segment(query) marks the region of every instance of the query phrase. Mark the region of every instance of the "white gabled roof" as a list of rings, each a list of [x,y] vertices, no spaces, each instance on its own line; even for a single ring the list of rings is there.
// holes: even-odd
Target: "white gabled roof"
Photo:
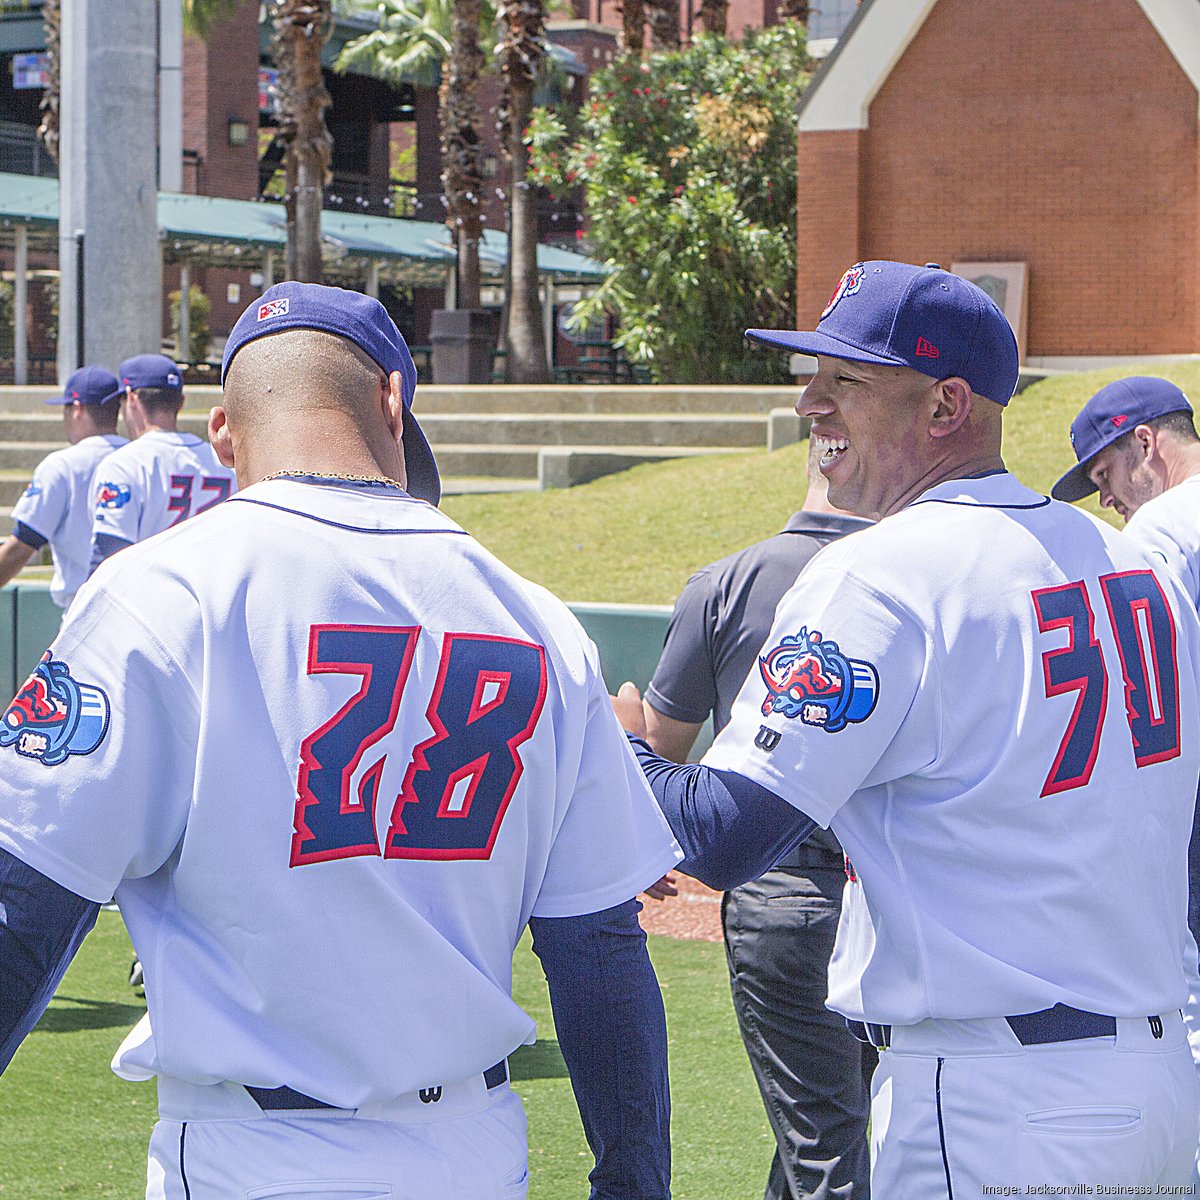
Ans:
[[[934,7],[938,0],[864,0],[832,54],[825,60],[801,100],[798,110],[800,132],[863,129],[868,125],[868,107]],[[1200,92],[1200,0],[1136,0],[1194,87]]]

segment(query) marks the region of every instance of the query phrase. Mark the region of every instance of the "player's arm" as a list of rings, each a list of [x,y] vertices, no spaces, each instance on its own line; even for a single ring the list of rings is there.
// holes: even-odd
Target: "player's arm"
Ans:
[[[817,829],[815,822],[771,791],[737,773],[697,764],[678,764],[655,754],[648,744],[637,737],[630,740],[648,783],[685,855],[679,868],[715,890],[728,890],[762,876]]]
[[[18,521],[14,527],[13,533],[0,546],[0,587],[10,583],[22,569],[26,566],[37,551],[46,544],[46,539]]]
[[[533,950],[539,956],[548,982],[557,1036],[570,1076],[587,1139],[597,1162],[590,1175],[592,1200],[668,1200],[670,1193],[669,1096],[665,1015],[659,988],[637,917],[638,902],[631,900],[599,913],[563,918],[532,917]]]
[[[103,561],[134,543],[116,535],[100,532],[93,533],[91,556],[89,563],[89,577]]]
[[[135,472],[126,464],[116,464],[106,459],[98,467],[92,481],[93,513],[92,537],[89,570],[89,577],[103,561],[136,542],[138,538],[141,502]]]
[[[645,740],[658,755],[677,763],[685,762],[704,723],[678,720],[658,711],[649,700],[644,700]]]
[[[0,848],[0,1073],[4,1070],[23,1039],[28,1035],[42,1014],[85,935],[95,923],[99,905],[64,888],[4,850]]]

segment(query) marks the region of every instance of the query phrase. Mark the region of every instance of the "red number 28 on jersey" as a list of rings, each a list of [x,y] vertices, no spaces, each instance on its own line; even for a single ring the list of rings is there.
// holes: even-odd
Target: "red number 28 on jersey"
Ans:
[[[396,723],[421,627],[318,625],[310,629],[307,672],[359,675],[361,688],[329,720],[302,740],[290,864],[294,866],[362,855],[423,859],[488,859],[523,768],[518,748],[532,735],[542,711],[547,689],[544,648],[529,642],[470,633],[445,633],[438,675],[425,714],[434,733],[413,749],[381,848],[376,831],[376,810],[386,751],[353,781],[361,765]]]

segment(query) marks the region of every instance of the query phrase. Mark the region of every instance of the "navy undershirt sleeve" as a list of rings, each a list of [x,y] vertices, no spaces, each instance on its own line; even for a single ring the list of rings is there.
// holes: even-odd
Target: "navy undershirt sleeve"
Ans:
[[[596,1165],[590,1175],[592,1200],[668,1200],[670,1193],[670,1112],[665,1015],[660,991],[637,917],[640,905],[633,900],[598,913],[564,918],[530,918],[533,946],[547,978],[557,1035]]]
[[[71,892],[5,851],[0,849],[0,1073],[4,1070],[21,1042],[38,1021],[84,937],[93,927],[100,906]]]
[[[736,773],[695,764],[677,764],[656,754],[642,738],[628,737],[653,792],[685,856],[679,868],[714,889],[727,890],[757,878],[778,863],[817,829],[817,823],[767,789]]]
[[[35,552],[47,544],[48,539],[20,521],[15,521],[12,530],[12,535]]]
[[[89,575],[94,572],[99,565],[109,557],[133,544],[125,539],[112,534],[99,533],[94,536],[89,567]]]

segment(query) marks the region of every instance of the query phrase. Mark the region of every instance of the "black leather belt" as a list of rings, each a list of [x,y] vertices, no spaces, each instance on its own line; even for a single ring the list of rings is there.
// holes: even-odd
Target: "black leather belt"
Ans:
[[[1048,1009],[1004,1018],[1021,1044],[1025,1046],[1116,1036],[1116,1018],[1073,1008],[1062,1003]],[[847,1024],[854,1037],[881,1050],[889,1049],[891,1042],[892,1025],[863,1022],[847,1019]]]
[[[263,1111],[295,1110],[293,1111],[337,1109],[337,1106],[325,1103],[287,1086],[283,1086],[269,1089],[243,1085],[247,1091]],[[491,1090],[505,1083],[509,1078],[506,1059],[482,1072],[486,1088]]]

